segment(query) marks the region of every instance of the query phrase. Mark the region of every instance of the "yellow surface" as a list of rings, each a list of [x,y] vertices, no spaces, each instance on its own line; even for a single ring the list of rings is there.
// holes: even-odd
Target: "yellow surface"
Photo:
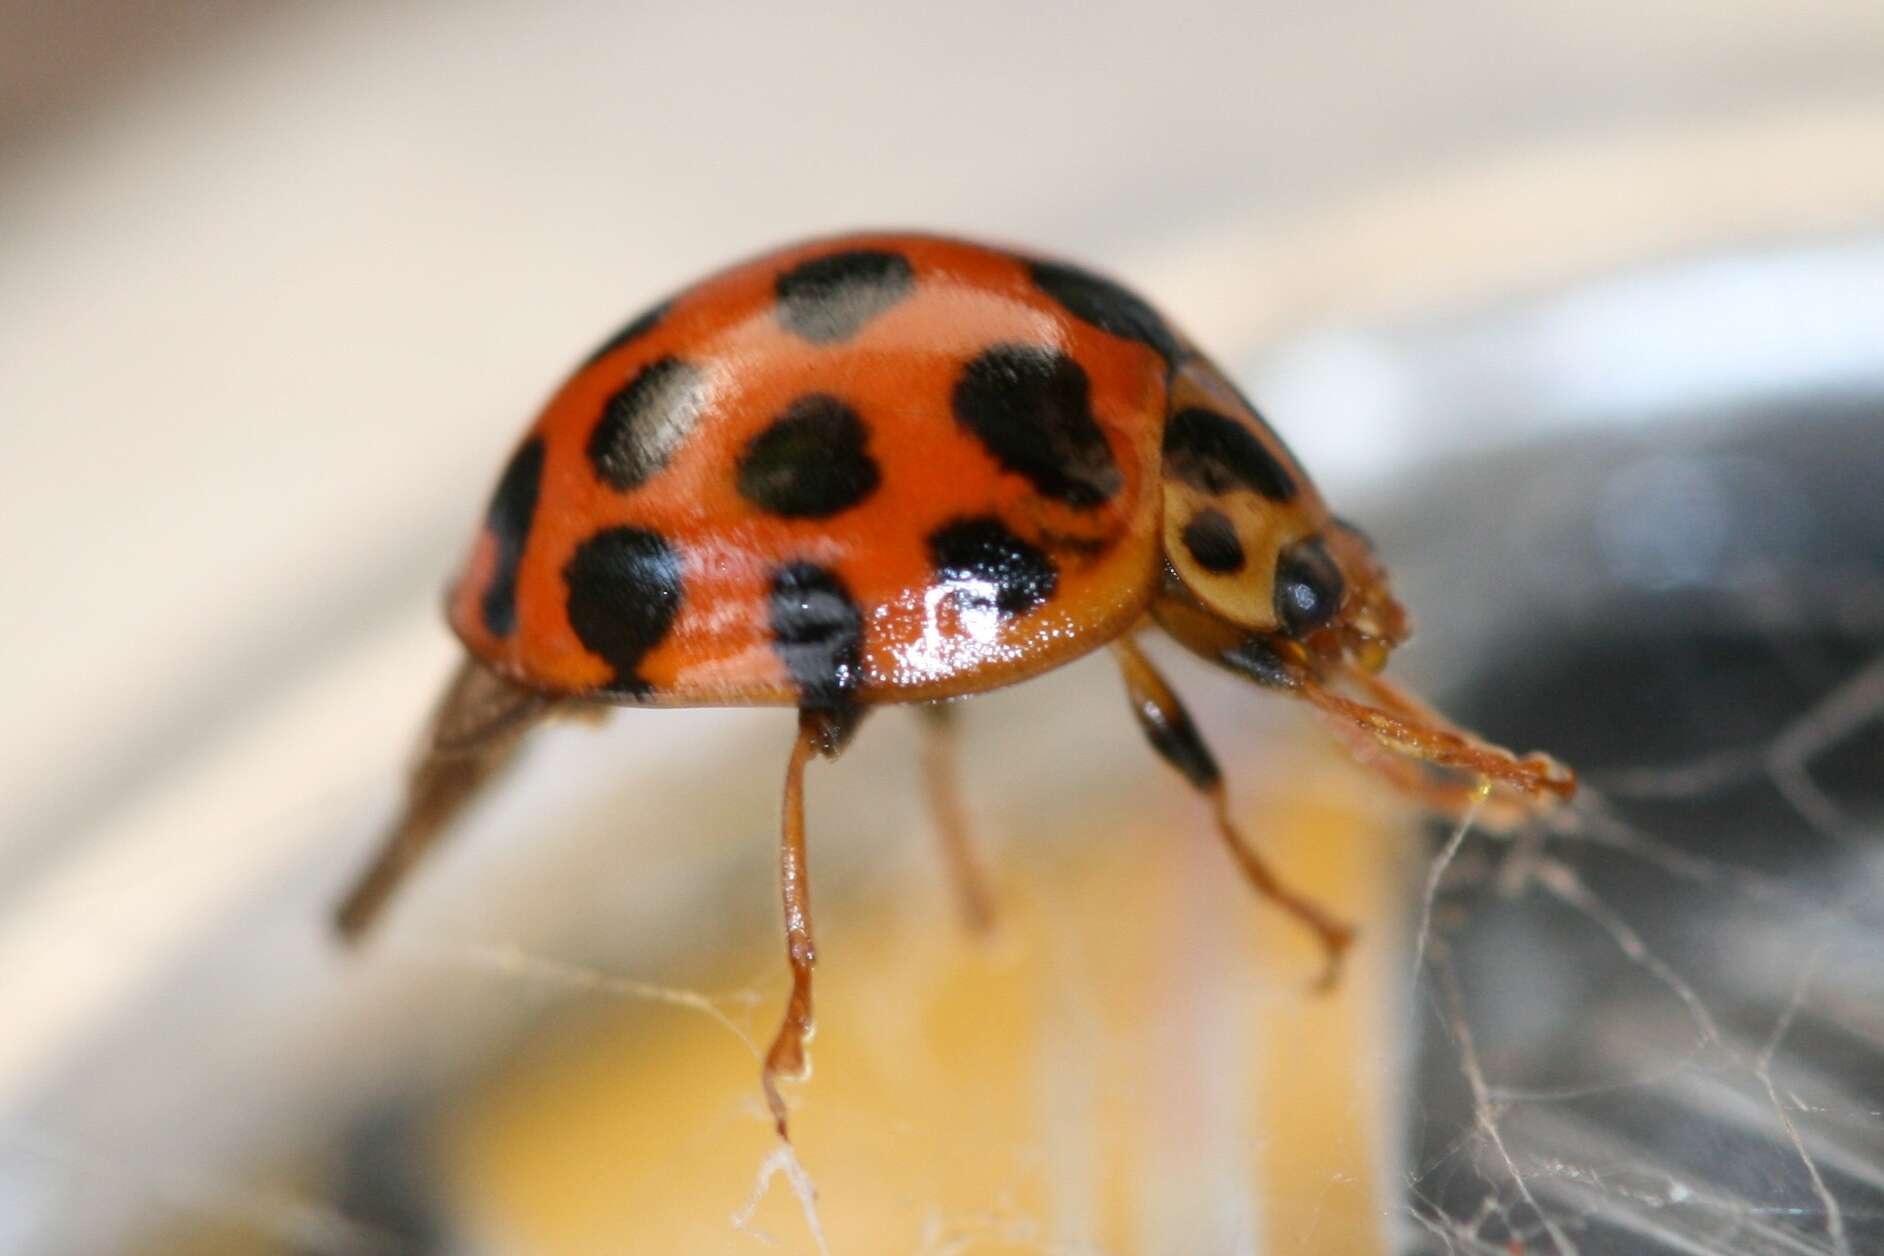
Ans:
[[[1067,863],[1001,861],[1001,933],[980,943],[955,928],[942,884],[820,900],[819,1032],[812,1049],[815,1077],[791,1090],[797,1151],[831,1252],[927,1252],[982,1256],[1045,1251],[1383,1253],[1397,1207],[1393,1081],[1406,837],[1346,767],[1293,771],[1289,796],[1243,799],[1242,819],[1287,876],[1363,928],[1341,990],[1328,998],[1304,992],[1317,964],[1307,937],[1244,890],[1196,804],[1174,788],[1169,809],[1095,841]],[[748,968],[705,975],[701,988],[764,992],[724,1006],[740,1032],[700,1010],[634,998],[544,1036],[441,1131],[447,1195],[472,1240],[525,1252],[816,1252],[819,1244],[784,1172],[776,1173],[738,1228],[776,1146],[760,1102],[752,1043],[769,1035],[785,979],[772,939],[752,939],[738,949],[741,964],[776,963],[771,977]]]

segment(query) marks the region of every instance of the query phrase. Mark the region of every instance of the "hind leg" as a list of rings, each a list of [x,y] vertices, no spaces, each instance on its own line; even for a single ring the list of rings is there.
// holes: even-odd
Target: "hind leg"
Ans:
[[[460,665],[437,708],[408,781],[404,808],[377,855],[336,910],[335,925],[345,942],[356,943],[378,918],[390,897],[457,815],[511,761],[524,733],[559,706],[556,700],[506,680],[469,659]]]
[[[1154,749],[1209,801],[1219,832],[1245,878],[1257,892],[1300,921],[1315,934],[1324,952],[1325,968],[1318,984],[1324,988],[1332,986],[1338,977],[1342,956],[1354,938],[1353,929],[1331,918],[1317,904],[1284,886],[1233,822],[1220,769],[1176,695],[1135,642],[1128,635],[1111,646],[1118,661],[1135,716]]]

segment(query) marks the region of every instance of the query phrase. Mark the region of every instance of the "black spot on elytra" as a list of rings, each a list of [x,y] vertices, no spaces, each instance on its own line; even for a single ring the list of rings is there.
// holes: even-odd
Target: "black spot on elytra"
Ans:
[[[1228,516],[1213,508],[1205,508],[1197,513],[1182,530],[1181,540],[1197,565],[1207,571],[1219,574],[1227,574],[1241,570],[1246,562],[1246,556],[1233,524]]]
[[[531,529],[538,502],[546,451],[542,440],[534,437],[516,451],[502,474],[487,513],[486,526],[496,544],[496,561],[490,583],[480,601],[485,628],[496,637],[508,637],[516,628],[516,588],[521,558]]]
[[[1243,425],[1221,414],[1199,407],[1190,407],[1173,414],[1167,422],[1162,445],[1166,470],[1197,490],[1216,496],[1243,487],[1276,502],[1292,500],[1297,490],[1293,477],[1264,444]]]
[[[1070,357],[1052,348],[1018,344],[996,344],[969,362],[952,390],[954,416],[979,439],[1004,468],[1027,478],[1041,494],[1080,509],[1101,505],[1119,490],[1124,479],[1091,409],[1089,381],[1084,369]]]
[[[952,521],[930,534],[928,545],[937,585],[947,589],[960,607],[995,611],[1008,618],[1024,615],[1048,601],[1057,589],[1058,573],[1050,559],[1039,549],[1018,538],[994,517],[978,517]]]
[[[592,364],[613,351],[637,340],[651,332],[666,316],[670,303],[663,302],[637,316],[596,348],[585,360],[584,366]]]
[[[802,710],[845,710],[862,682],[862,614],[841,579],[833,571],[802,561],[779,569],[772,579],[769,600],[770,624],[776,650],[799,692]]]
[[[1035,284],[1075,316],[1111,334],[1145,344],[1159,353],[1169,365],[1177,361],[1181,352],[1175,336],[1152,307],[1141,298],[1115,282],[1081,268],[1064,263],[1036,260],[1028,262],[1030,274]]]
[[[867,451],[868,432],[861,418],[838,398],[825,394],[811,394],[793,401],[776,420],[747,443],[737,464],[737,484],[740,495],[761,509],[787,518],[825,519],[859,504],[875,491],[881,480],[879,467]]]
[[[1338,566],[1328,554],[1318,538],[1308,537],[1289,546],[1278,555],[1274,589],[1275,613],[1286,631],[1293,635],[1301,635],[1326,625],[1338,611],[1345,592],[1345,583]]]
[[[862,249],[831,254],[806,261],[779,275],[775,283],[779,322],[790,332],[814,343],[827,344],[844,341],[855,335],[865,323],[901,301],[914,286],[914,270],[904,255],[886,250]]]
[[[602,531],[582,542],[563,569],[569,622],[584,646],[610,664],[615,674],[610,689],[638,697],[651,688],[638,672],[643,657],[665,639],[682,601],[681,562],[673,547],[658,533],[624,525]]]
[[[663,357],[645,366],[609,399],[587,443],[587,454],[599,478],[618,491],[632,491],[661,470],[700,419],[707,397],[705,372],[692,364],[673,357]]]

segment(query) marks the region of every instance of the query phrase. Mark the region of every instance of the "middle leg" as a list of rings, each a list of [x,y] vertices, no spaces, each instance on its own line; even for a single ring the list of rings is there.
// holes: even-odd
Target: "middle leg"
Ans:
[[[982,935],[992,928],[994,916],[993,897],[985,869],[976,852],[960,791],[958,761],[959,729],[953,705],[933,702],[918,709],[924,732],[922,767],[929,806],[964,921],[971,932]]]

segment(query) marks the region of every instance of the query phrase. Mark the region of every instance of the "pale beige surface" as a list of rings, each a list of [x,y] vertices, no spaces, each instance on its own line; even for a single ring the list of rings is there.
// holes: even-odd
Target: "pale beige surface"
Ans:
[[[1319,960],[1302,931],[1253,905],[1174,780],[1131,814],[1082,822],[1083,857],[1040,860],[1013,853],[1003,862],[1001,932],[980,944],[952,927],[942,895],[846,896],[828,910],[814,1078],[792,1089],[797,1153],[818,1194],[812,1213],[832,1251],[1002,1254],[1064,1250],[1185,1254],[1258,1250],[1298,1256],[1391,1253],[1399,1236],[1396,1053],[1410,835],[1405,815],[1356,790],[1352,768],[1325,755],[1286,750],[1287,768],[1238,810],[1299,887],[1361,924],[1364,942],[1334,996],[1307,994]],[[555,1253],[717,1250],[728,1242],[728,1201],[747,1200],[746,1226],[792,1254],[818,1250],[809,1217],[783,1173],[760,1177],[775,1148],[752,1080],[771,1005],[676,1006],[621,990],[606,1011],[545,1035],[439,1123],[442,1189],[475,1234],[501,1250]],[[736,988],[737,972],[702,972],[702,989]]]

